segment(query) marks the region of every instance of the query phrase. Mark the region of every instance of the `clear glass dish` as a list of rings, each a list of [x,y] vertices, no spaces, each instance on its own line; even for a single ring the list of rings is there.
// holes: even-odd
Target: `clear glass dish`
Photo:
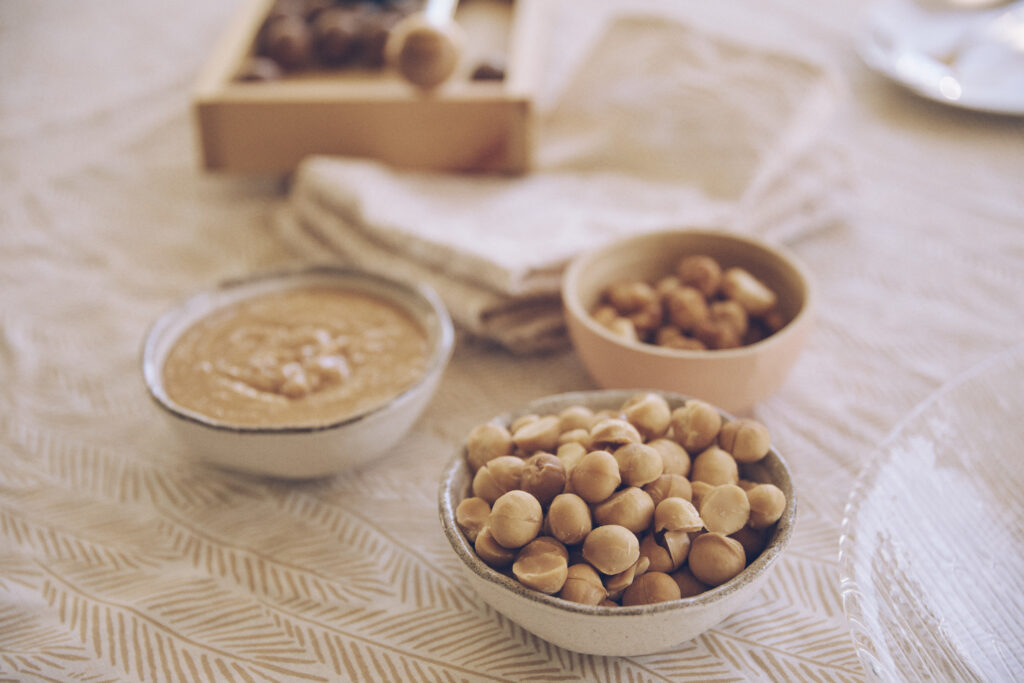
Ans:
[[[1024,346],[1018,346],[990,359],[943,386],[907,416],[881,446],[858,479],[846,507],[840,542],[840,587],[847,618],[861,662],[870,678],[877,680],[995,681],[1012,680],[1024,673]]]

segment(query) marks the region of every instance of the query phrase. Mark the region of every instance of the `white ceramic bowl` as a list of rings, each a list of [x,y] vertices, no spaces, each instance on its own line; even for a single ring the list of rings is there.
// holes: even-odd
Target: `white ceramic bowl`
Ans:
[[[565,271],[562,290],[567,326],[575,349],[593,380],[602,388],[644,387],[692,395],[730,412],[742,413],[779,389],[805,345],[812,327],[813,289],[807,269],[788,252],[755,239],[721,231],[688,229],[655,232],[622,239],[577,257]],[[787,323],[781,330],[756,343],[735,349],[696,351],[674,349],[622,339],[595,321],[590,313],[598,303],[604,289],[612,283],[631,280],[653,281],[672,272],[682,256],[704,253],[716,259],[723,267],[742,266],[778,293],[780,311]]]
[[[668,650],[696,637],[737,611],[758,592],[773,565],[789,542],[795,521],[796,501],[788,468],[774,447],[762,461],[753,465],[739,465],[744,478],[777,485],[786,494],[787,504],[765,549],[748,567],[730,581],[694,597],[644,606],[608,607],[581,605],[526,588],[509,576],[491,568],[481,561],[455,522],[455,509],[469,493],[472,477],[462,448],[444,470],[439,492],[439,512],[444,533],[461,562],[460,566],[467,580],[484,600],[496,610],[532,633],[560,647],[583,653],[610,656],[637,656]],[[636,392],[632,389],[559,394],[540,399],[515,412],[495,418],[505,424],[526,413],[555,413],[571,405],[585,405],[593,409],[617,408]],[[677,394],[662,393],[674,409],[688,398]],[[722,412],[724,420],[733,419],[729,414]]]
[[[230,281],[217,288],[197,294],[158,319],[149,332],[142,352],[142,371],[149,393],[191,452],[200,460],[222,467],[257,475],[296,479],[325,476],[367,462],[385,454],[412,426],[434,393],[452,352],[454,337],[451,319],[437,294],[427,286],[406,284],[361,271],[329,267],[315,267],[304,270],[258,275],[248,279]],[[256,296],[304,287],[330,287],[367,294],[387,301],[399,307],[420,324],[428,336],[430,353],[423,376],[413,385],[384,404],[332,423],[310,427],[255,427],[231,425],[180,406],[170,399],[163,386],[162,367],[174,344],[187,329],[211,312]]]

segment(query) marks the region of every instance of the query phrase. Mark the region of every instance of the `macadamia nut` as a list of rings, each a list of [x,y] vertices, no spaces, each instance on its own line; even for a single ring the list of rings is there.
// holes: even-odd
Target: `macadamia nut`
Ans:
[[[675,439],[690,455],[704,450],[714,442],[722,425],[722,421],[720,413],[708,403],[695,399],[690,399],[685,402],[683,406],[674,410],[671,414],[671,424]]]
[[[639,541],[634,533],[623,527],[616,525],[604,525],[596,528],[589,533],[584,541],[582,551],[583,557],[600,572],[607,575],[617,574],[627,569],[636,562],[639,557]]]
[[[504,494],[495,501],[492,507],[488,524],[494,539],[501,546],[511,549],[522,547],[536,537],[540,531],[543,519],[543,512],[540,504],[536,498],[525,491],[513,490]]]

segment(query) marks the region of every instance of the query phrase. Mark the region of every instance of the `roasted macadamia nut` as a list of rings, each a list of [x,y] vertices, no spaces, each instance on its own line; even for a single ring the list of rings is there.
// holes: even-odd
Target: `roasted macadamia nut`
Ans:
[[[679,587],[682,598],[691,597],[704,592],[710,588],[710,587],[696,579],[688,567],[683,567],[677,571],[670,574]]]
[[[563,433],[566,432],[579,429],[589,430],[594,421],[594,414],[592,410],[584,406],[572,406],[563,410],[559,413],[560,429]]]
[[[774,308],[777,302],[777,297],[774,292],[748,271],[739,267],[731,267],[724,272],[722,278],[722,290],[727,298],[737,301],[752,315],[761,315],[767,313]]]
[[[709,532],[697,536],[692,542],[688,559],[688,564],[691,571],[698,580],[710,586],[719,586],[737,575],[746,567],[746,556],[743,546],[736,540],[715,532]]]
[[[681,498],[671,497],[663,500],[656,506],[654,518],[654,531],[676,531],[697,532],[704,528],[704,523],[698,511],[691,502]]]
[[[538,452],[524,460],[524,466],[521,473],[520,488],[534,496],[542,506],[546,506],[559,494],[564,490],[566,481],[565,467],[560,459],[554,455],[544,452]]]
[[[618,487],[621,482],[618,464],[613,455],[607,451],[597,450],[585,454],[572,470],[570,476],[573,490],[582,498],[590,503],[598,503],[608,498]]]
[[[602,502],[594,506],[593,511],[594,520],[600,525],[609,524],[620,525],[637,534],[647,530],[653,521],[655,506],[649,494],[642,489],[635,487],[628,487],[618,491]]]
[[[468,462],[474,472],[491,460],[504,455],[512,454],[513,444],[511,434],[504,426],[494,423],[486,423],[477,426],[469,434],[466,441],[466,449]]]
[[[661,438],[650,441],[646,445],[656,450],[661,454],[663,466],[663,474],[677,474],[685,477],[689,475],[691,464],[691,457],[682,446],[674,440],[666,438]]]
[[[666,295],[665,300],[668,321],[674,326],[683,332],[692,332],[709,318],[709,310],[706,298],[700,291],[693,287],[684,285],[673,290]]]
[[[622,482],[629,486],[642,486],[655,480],[663,473],[664,463],[660,453],[650,446],[640,443],[630,443],[616,449],[613,454],[618,464]]]
[[[682,258],[676,269],[676,277],[680,283],[696,288],[706,297],[712,297],[717,293],[721,283],[722,275],[722,270],[717,260],[705,255],[693,255]]]
[[[750,509],[749,526],[755,529],[763,529],[777,522],[784,510],[787,502],[785,495],[779,488],[772,484],[760,484],[746,491],[745,494],[748,499]]]
[[[523,585],[543,593],[552,594],[562,590],[567,577],[568,554],[564,546],[554,538],[540,537],[525,545],[515,559],[512,570],[514,575]]]
[[[718,437],[720,446],[731,454],[738,462],[751,463],[759,461],[768,453],[771,443],[770,434],[767,428],[760,422],[750,419],[737,419],[723,424]]]
[[[617,574],[606,577],[604,584],[608,593],[608,597],[614,600],[619,600],[622,594],[633,582],[635,578],[646,572],[649,566],[647,559],[641,555],[635,563],[625,570]]]
[[[624,419],[618,418],[605,418],[596,422],[592,427],[590,433],[593,447],[597,449],[606,449],[610,450],[629,443],[642,443],[643,440],[637,428]]]
[[[501,456],[488,462],[475,473],[472,484],[473,494],[492,504],[503,494],[519,487],[524,461],[516,456]]]
[[[584,563],[579,563],[568,567],[566,579],[558,597],[580,604],[598,605],[608,596],[598,572],[591,565]]]
[[[584,541],[582,550],[583,556],[592,566],[600,572],[607,575],[617,574],[624,571],[636,562],[639,557],[639,541],[634,533],[623,527],[616,525],[604,525],[594,529],[589,533]]]
[[[547,517],[548,532],[555,538],[567,545],[574,545],[582,542],[592,529],[592,521],[590,509],[586,502],[576,494],[570,493],[565,493],[557,495],[549,507]]]
[[[704,450],[714,442],[722,425],[721,415],[716,409],[706,402],[695,399],[690,399],[685,402],[683,406],[676,409],[671,413],[671,424],[675,440],[691,455]]]
[[[665,474],[642,488],[650,495],[655,506],[663,500],[670,497],[679,497],[692,502],[692,486],[688,479],[683,476],[676,474]]]
[[[490,512],[490,506],[484,499],[477,497],[470,497],[462,500],[457,507],[455,512],[456,522],[470,542],[475,542],[479,531],[487,524]]]
[[[680,588],[674,579],[666,573],[654,571],[649,571],[635,579],[622,595],[622,606],[628,606],[652,604],[680,599],[681,595]]]
[[[504,494],[495,501],[492,507],[488,524],[494,539],[501,546],[512,549],[521,547],[535,538],[540,531],[543,520],[542,507],[535,497],[525,491],[513,490]]]
[[[746,525],[751,513],[751,507],[747,498],[747,492],[738,486],[730,484],[714,487],[703,499],[700,508],[700,514],[708,531],[721,533],[726,535],[731,534],[741,529]]]
[[[474,550],[483,562],[497,570],[511,565],[515,558],[517,553],[515,549],[507,549],[496,542],[492,535],[489,527],[485,526],[477,535],[474,545]]]
[[[700,481],[715,486],[727,484],[737,484],[739,480],[738,466],[734,458],[726,451],[716,446],[711,446],[699,454],[693,461],[691,471],[691,481]]]
[[[650,571],[670,572],[679,568],[686,560],[691,542],[690,537],[690,532],[682,531],[672,531],[659,534],[647,534],[642,540],[640,546],[641,557],[647,557]]]
[[[628,400],[623,407],[623,413],[627,421],[634,426],[646,441],[663,436],[669,427],[671,411],[665,398],[655,393],[636,394]]]
[[[524,453],[533,453],[537,451],[543,451],[554,452],[558,445],[558,440],[561,433],[560,426],[560,421],[557,416],[552,415],[542,417],[520,427],[512,432],[512,440],[516,447]]]

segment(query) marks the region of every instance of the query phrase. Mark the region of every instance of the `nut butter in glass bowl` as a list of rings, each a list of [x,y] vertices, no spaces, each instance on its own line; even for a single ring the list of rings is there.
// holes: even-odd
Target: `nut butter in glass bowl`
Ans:
[[[328,267],[314,267],[235,280],[197,294],[160,317],[149,331],[142,351],[142,371],[149,393],[191,453],[210,464],[255,475],[300,479],[326,476],[381,457],[409,430],[433,395],[453,350],[454,336],[451,319],[436,293],[426,286],[408,284],[358,270]]]
[[[681,229],[654,232],[620,239],[576,257],[564,273],[562,291],[567,325],[573,346],[593,380],[602,388],[610,389],[640,386],[694,396],[728,411],[741,414],[779,389],[804,347],[811,332],[815,293],[808,270],[788,251],[753,238],[717,230]],[[773,311],[778,329],[754,342],[747,341],[733,348],[703,349],[674,348],[626,338],[594,317],[609,287],[618,283],[642,281],[653,284],[676,273],[682,258],[695,255],[713,258],[723,270],[742,268],[768,287],[777,298]],[[721,289],[712,298],[725,298]]]
[[[696,637],[742,609],[757,594],[790,540],[796,517],[796,500],[788,467],[774,446],[757,462],[738,464],[740,484],[773,484],[786,496],[779,519],[765,528],[760,552],[746,550],[746,565],[735,575],[692,595],[649,604],[628,604],[624,593],[619,605],[578,603],[563,598],[561,590],[552,595],[526,586],[518,580],[514,565],[524,556],[522,549],[508,551],[507,566],[498,570],[480,558],[480,535],[504,539],[510,528],[497,533],[478,531],[476,541],[470,542],[464,529],[468,518],[457,515],[461,502],[474,496],[476,476],[464,445],[445,468],[439,490],[440,522],[465,578],[487,604],[527,630],[557,646],[583,653],[610,656],[635,656],[667,651]],[[678,394],[632,390],[604,390],[561,394],[541,398],[517,410],[496,417],[489,422],[506,426],[525,416],[557,415],[571,406],[583,406],[595,413],[602,410],[617,411],[637,394],[658,394],[674,410],[684,405],[689,398]],[[494,503],[490,511],[500,508],[499,518],[483,514],[487,504],[482,502],[476,515],[482,527],[514,521],[510,531],[519,531],[521,520],[537,521],[519,501],[526,498],[522,491],[513,491],[504,504]],[[599,526],[597,506],[591,505],[595,521],[589,534],[565,544],[568,565],[582,564],[582,557],[601,565],[602,557],[587,558],[589,538]],[[548,504],[538,536],[539,545],[550,544],[548,537],[558,533],[550,513],[554,502]],[[716,411],[724,425],[736,418],[705,403],[704,407]],[[695,533],[690,536],[694,541],[701,535],[721,541],[721,534]],[[710,520],[713,513],[706,502],[700,506]],[[602,574],[599,578],[610,588],[612,576]],[[503,553],[499,545],[488,544],[496,554]],[[660,505],[655,508],[655,525],[658,521]],[[615,530],[621,537],[626,530],[620,526]],[[535,572],[536,578],[547,579],[543,572]],[[693,559],[693,544],[687,562]]]

